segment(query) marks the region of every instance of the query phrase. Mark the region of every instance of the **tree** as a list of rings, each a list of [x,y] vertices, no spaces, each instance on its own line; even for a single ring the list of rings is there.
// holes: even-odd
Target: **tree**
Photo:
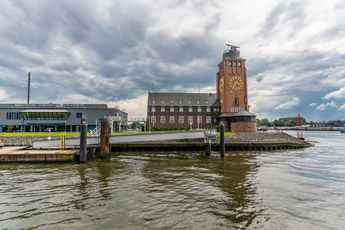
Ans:
[[[260,123],[260,125],[263,125],[270,126],[270,122],[267,118],[263,118]]]
[[[138,122],[133,122],[130,127],[132,128],[130,129],[140,129],[141,128],[141,124]]]

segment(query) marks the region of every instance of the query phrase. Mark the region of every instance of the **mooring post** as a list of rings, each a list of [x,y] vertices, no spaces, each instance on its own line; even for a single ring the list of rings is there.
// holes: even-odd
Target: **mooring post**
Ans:
[[[109,120],[106,118],[101,118],[100,120],[101,124],[101,128],[100,143],[100,158],[107,158],[110,156],[109,145],[109,141],[110,131],[109,133],[110,127]]]
[[[209,138],[206,139],[205,148],[205,152],[206,156],[210,156],[211,154],[211,139]]]
[[[81,119],[80,134],[80,151],[79,162],[84,163],[86,162],[87,158],[87,130],[88,128],[87,119],[86,117],[82,117]]]
[[[220,156],[223,157],[224,157],[225,153],[225,145],[224,130],[224,125],[225,124],[221,123],[220,128]]]

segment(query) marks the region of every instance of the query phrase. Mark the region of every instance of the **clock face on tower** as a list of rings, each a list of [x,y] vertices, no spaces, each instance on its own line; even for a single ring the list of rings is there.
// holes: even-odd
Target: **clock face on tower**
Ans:
[[[229,79],[229,84],[230,88],[234,90],[238,90],[242,89],[243,85],[243,81],[241,77],[239,76],[234,76]]]
[[[224,89],[224,78],[221,78],[220,80],[219,87],[219,91],[222,93]]]

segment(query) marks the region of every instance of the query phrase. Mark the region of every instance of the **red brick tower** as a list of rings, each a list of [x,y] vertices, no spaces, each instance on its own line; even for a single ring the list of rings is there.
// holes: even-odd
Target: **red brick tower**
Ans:
[[[217,74],[217,97],[221,104],[221,113],[234,113],[239,112],[243,110],[248,111],[247,79],[245,64],[246,60],[240,57],[240,53],[237,46],[227,45],[229,49],[223,52],[223,58],[219,65],[219,71]]]

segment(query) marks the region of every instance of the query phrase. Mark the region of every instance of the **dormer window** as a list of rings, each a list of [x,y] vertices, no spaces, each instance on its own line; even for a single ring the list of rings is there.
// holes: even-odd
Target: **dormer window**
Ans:
[[[165,107],[161,107],[161,112],[165,112]]]
[[[169,103],[173,104],[173,101],[172,101]]]
[[[188,101],[189,104],[192,102]]]
[[[192,107],[189,107],[188,110],[188,112],[193,112],[193,111]]]
[[[180,104],[182,104],[182,101],[180,101]]]
[[[174,112],[174,107],[171,107],[170,110],[170,112]]]
[[[206,101],[206,104],[208,104],[208,101]]]
[[[201,107],[198,107],[197,110],[197,112],[202,112],[202,111]]]
[[[206,112],[211,112],[211,108],[209,107],[207,107],[206,110]]]
[[[183,112],[183,107],[180,107],[179,110],[179,112]]]
[[[153,101],[153,104],[155,104],[155,101]]]
[[[164,101],[162,101],[162,104],[164,104]]]
[[[155,107],[152,107],[151,110],[151,112],[155,112],[156,111]]]

